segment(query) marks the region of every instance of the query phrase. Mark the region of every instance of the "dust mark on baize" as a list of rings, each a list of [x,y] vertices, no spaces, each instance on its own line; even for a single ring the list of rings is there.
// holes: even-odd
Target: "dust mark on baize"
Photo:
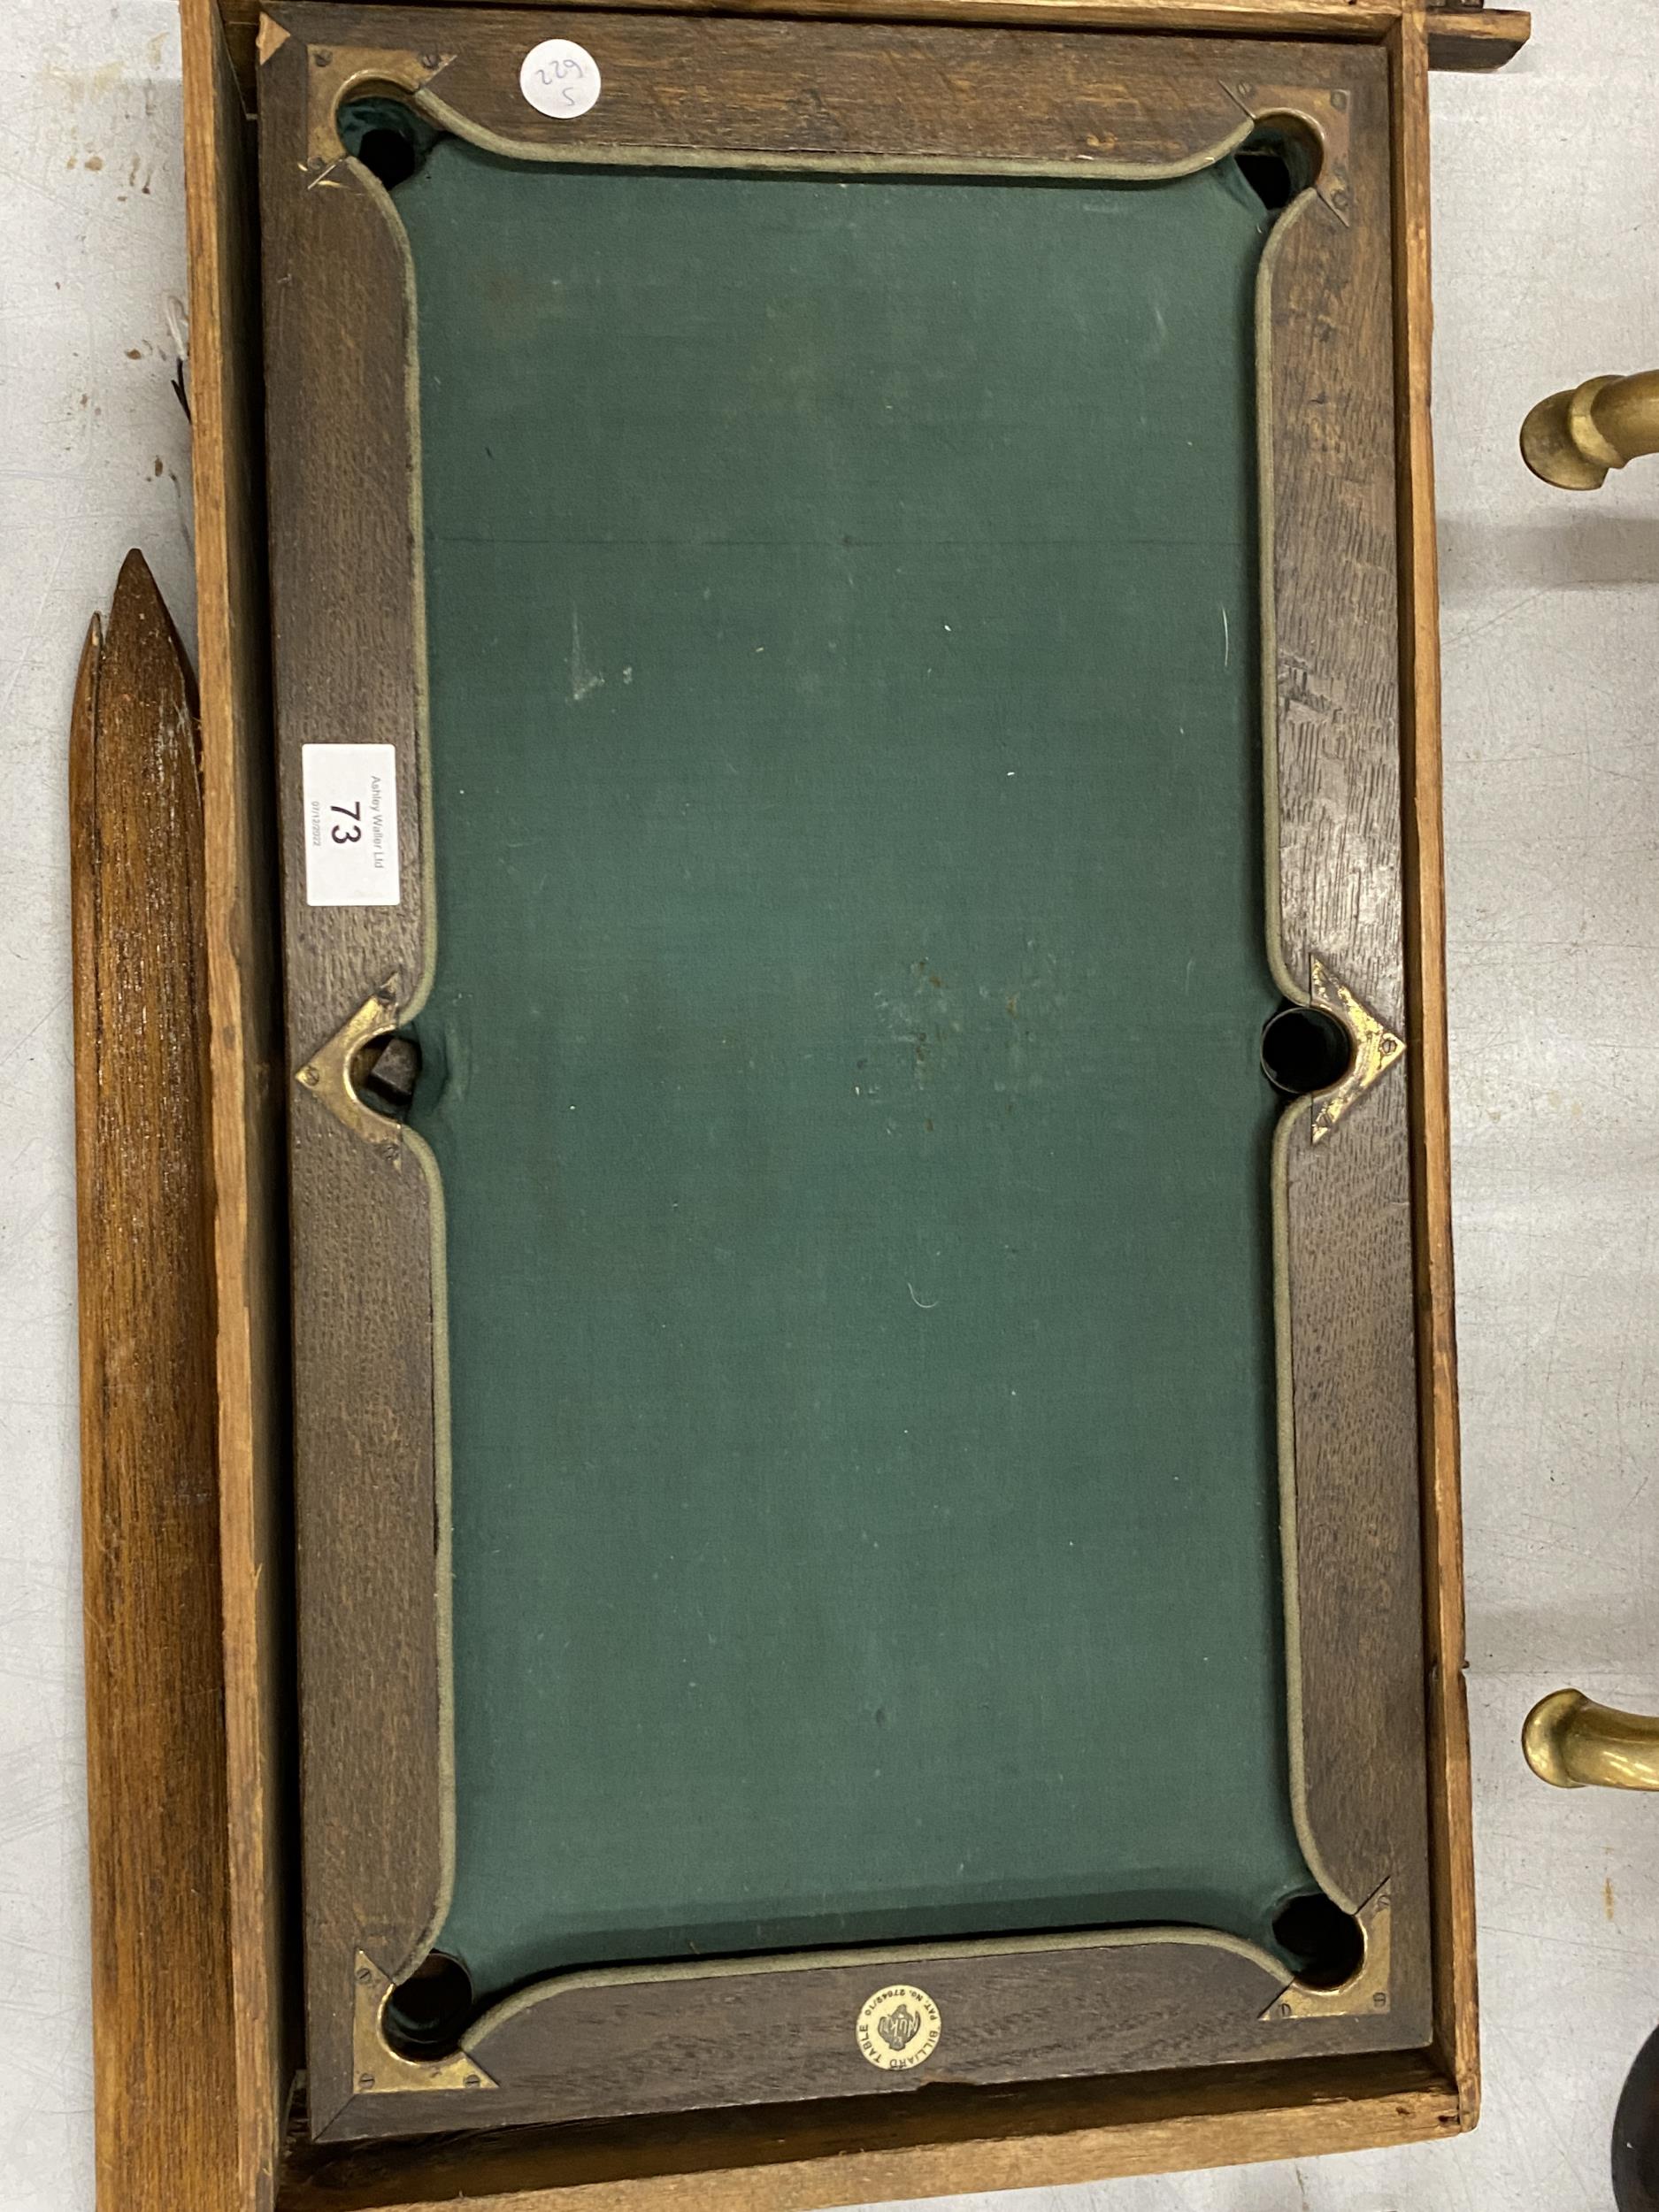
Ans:
[[[918,1089],[932,1081],[933,1058],[939,1049],[961,1034],[964,1025],[954,1013],[946,979],[926,952],[912,966],[904,986],[897,990],[878,989],[874,1003],[887,1032],[887,1041],[908,1048],[913,1082]]]
[[[604,684],[605,679],[603,672],[590,665],[585,657],[579,611],[572,607],[572,641],[569,659],[570,697],[573,703],[580,703]]]
[[[870,1040],[877,1057],[859,1057],[854,1070],[854,1094],[874,1102],[892,1102],[885,1077],[902,1073],[912,1091],[926,1092],[971,1065],[979,1070],[1006,1117],[1015,1113],[1016,1102],[1050,1087],[1042,1065],[1047,1039],[1056,1028],[1067,1000],[1055,955],[1028,942],[1025,972],[1005,980],[973,985],[957,978],[950,965],[924,953],[895,985],[878,987],[873,1001],[882,1032]],[[931,1117],[922,1125],[930,1135],[935,1127]]]

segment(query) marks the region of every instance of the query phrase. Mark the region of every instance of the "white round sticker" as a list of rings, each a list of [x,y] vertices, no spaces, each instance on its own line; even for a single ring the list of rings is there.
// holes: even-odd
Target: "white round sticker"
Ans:
[[[520,71],[520,89],[526,101],[542,113],[557,119],[572,119],[591,111],[601,95],[601,76],[597,64],[585,48],[566,39],[549,39],[536,45],[525,56]]]

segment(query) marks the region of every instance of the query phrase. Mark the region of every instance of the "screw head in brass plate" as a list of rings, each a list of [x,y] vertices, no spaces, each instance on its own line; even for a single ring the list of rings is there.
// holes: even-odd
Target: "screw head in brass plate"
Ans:
[[[933,2054],[940,2040],[942,2022],[938,2006],[925,1991],[910,1985],[891,1985],[879,1990],[864,2001],[856,2019],[856,2039],[862,2055],[872,2065],[882,2070],[905,2070],[920,2065]]]

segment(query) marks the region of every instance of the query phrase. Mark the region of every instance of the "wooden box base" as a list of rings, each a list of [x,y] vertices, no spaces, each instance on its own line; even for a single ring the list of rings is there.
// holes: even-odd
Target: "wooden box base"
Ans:
[[[1025,2186],[1425,2140],[1471,2126],[1479,2106],[1468,1755],[1463,1663],[1441,941],[1441,861],[1428,337],[1426,70],[1504,59],[1525,35],[1525,19],[1398,0],[1334,8],[1317,0],[1074,0],[1072,26],[1346,37],[1380,43],[1394,102],[1408,944],[1433,1842],[1434,2038],[1422,2052],[355,2146],[306,2139],[303,2098],[294,1811],[283,1077],[276,961],[254,138],[247,105],[257,12],[249,0],[183,0],[200,622],[200,843],[195,842],[181,677],[167,675],[160,611],[126,578],[76,713],[77,1043],[80,1094],[89,1731],[95,1886],[100,2200],[124,2212],[344,2212],[478,2202],[523,2208],[783,2210]],[[804,1],[773,12],[1011,21],[1054,15],[1052,0]],[[178,1049],[147,1056],[123,1050],[109,1017],[161,952]],[[170,836],[201,867],[159,873],[117,832],[153,803],[172,808]],[[172,758],[166,789],[152,792],[129,764]],[[166,1390],[110,1389],[123,1372],[165,1373]],[[156,1545],[118,1542],[123,1532],[148,1523],[165,1533]],[[111,1623],[132,1647],[116,1664]]]

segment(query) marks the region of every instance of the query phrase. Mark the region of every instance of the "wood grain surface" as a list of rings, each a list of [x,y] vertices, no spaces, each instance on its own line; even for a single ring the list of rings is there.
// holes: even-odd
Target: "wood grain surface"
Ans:
[[[1412,1187],[1423,1479],[1435,2045],[1458,2088],[1463,2125],[1473,2127],[1480,2108],[1472,1803],[1467,1693],[1450,1174],[1438,585],[1432,428],[1432,333],[1427,44],[1421,27],[1406,25],[1390,51],[1397,130],[1394,134],[1396,393],[1402,542],[1404,827],[1409,1073],[1415,1147]]]
[[[1425,67],[1455,73],[1486,73],[1502,66],[1519,52],[1531,37],[1532,18],[1527,11],[1476,7],[1450,6],[1425,11],[1412,37],[1425,50]]]
[[[1289,979],[1305,991],[1315,956],[1397,1031],[1403,1027],[1407,994],[1402,928],[1400,671],[1388,63],[1383,50],[1365,48],[1338,56],[1348,130],[1343,192],[1332,202],[1315,195],[1288,223],[1272,267],[1270,434],[1275,657],[1269,712],[1276,733],[1280,943]],[[1296,1700],[1314,1863],[1351,1910],[1391,1880],[1394,1916],[1393,2023],[1401,2044],[1426,2039],[1430,2028],[1419,1529],[1409,1133],[1404,1071],[1395,1068],[1320,1145],[1301,1127],[1287,1144],[1286,1243],[1294,1428]]]
[[[1463,5],[1423,8],[1412,0],[737,0],[717,10],[712,0],[615,0],[615,4],[694,12],[978,23],[1048,24],[1124,30],[1382,41],[1407,12],[1421,14],[1427,28],[1431,66],[1456,71],[1489,71],[1509,60],[1531,35],[1531,17],[1524,11]],[[253,104],[257,23],[265,0],[218,0],[235,69],[250,109]],[[498,0],[449,0],[449,5],[498,4]]]
[[[270,2203],[288,2089],[299,2059],[299,1989],[292,1961],[292,1831],[296,1793],[288,1416],[288,1299],[265,537],[255,151],[212,0],[181,0],[183,90],[192,334],[193,465],[202,731],[209,1050],[211,1072],[225,1740],[230,1776],[227,1840],[235,1990],[236,2109],[242,2201],[255,2212]]]
[[[1136,40],[1049,27],[1039,37],[1028,30],[569,10],[558,13],[560,33],[586,45],[603,72],[604,98],[586,115],[561,121],[532,110],[518,86],[528,17],[480,7],[426,10],[403,19],[410,42],[439,60],[427,88],[450,111],[526,150],[569,160],[616,149],[718,154],[1120,165],[1137,169],[1195,158],[1240,127],[1244,116],[1225,85],[1229,71],[1248,79],[1259,50],[1177,37]],[[337,64],[354,48],[384,47],[392,35],[396,12],[314,0],[273,8],[271,16],[301,47],[326,45]],[[263,70],[265,80],[285,66],[280,48]]]
[[[184,655],[147,566],[135,552],[122,566],[107,626],[92,624],[77,680],[70,749],[86,1678],[98,2201],[130,2212],[164,2212],[180,2203],[225,2212],[236,2204],[231,1934],[225,1850],[227,1780],[219,1707],[220,1598],[215,1463],[214,1309],[208,1138],[202,832],[193,687]]]
[[[324,2140],[431,2131],[455,2125],[459,2112],[472,2127],[776,2103],[793,2098],[906,2101],[951,2084],[993,2085],[1189,2064],[1195,2047],[1208,2062],[1248,2061],[1277,2048],[1296,2055],[1356,2047],[1373,2022],[1292,2023],[1263,2028],[1260,2016],[1282,1990],[1285,1976],[1218,1944],[1161,1939],[1152,1932],[1100,1946],[1057,1939],[1050,1947],[987,1954],[965,1944],[900,1963],[832,1955],[785,1971],[763,1956],[710,1977],[650,1975],[622,1983],[578,1977],[541,1984],[521,2009],[504,2008],[468,2047],[501,2090],[463,2100],[442,2094],[357,2098]],[[915,2078],[874,2073],[859,2052],[852,2029],[864,2001],[893,1981],[919,1982],[941,2008],[944,2031],[921,2092]]]
[[[1457,2127],[1455,2099],[1417,2054],[1366,2059],[1227,2068],[972,2092],[941,2088],[920,2099],[848,2101],[435,2139],[404,2144],[322,2146],[311,2141],[296,2111],[281,2212],[433,2212],[462,2200],[487,2212],[814,2212],[815,2208],[1079,2182],[1440,2139]]]
[[[293,1438],[306,1812],[303,1871],[309,2070],[319,2121],[350,2092],[353,1975],[359,1946],[393,1981],[408,1971],[442,1905],[448,1867],[433,1379],[432,1237],[427,1185],[406,1148],[365,1146],[291,1079],[297,1071],[388,978],[403,1006],[416,989],[423,962],[421,762],[425,640],[415,516],[415,428],[406,400],[407,297],[403,247],[361,172],[346,171],[338,188],[266,193],[265,254],[272,527],[271,608],[281,741],[278,749],[289,1068],[279,1079],[294,1096],[288,1123],[296,1399]],[[403,899],[398,907],[310,908],[304,887],[301,746],[342,737],[396,746]],[[286,178],[306,131],[309,56],[295,38],[261,72],[261,158]]]

